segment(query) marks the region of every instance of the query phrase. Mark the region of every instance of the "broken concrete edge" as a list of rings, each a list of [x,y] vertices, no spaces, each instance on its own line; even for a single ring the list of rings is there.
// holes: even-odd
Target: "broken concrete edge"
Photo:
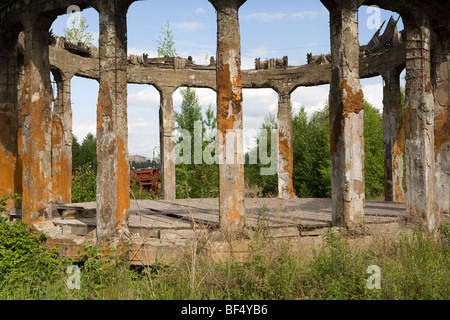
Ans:
[[[170,238],[166,239],[152,239],[133,236],[129,239],[121,241],[124,243],[129,242],[129,264],[137,266],[147,266],[157,263],[168,263],[181,259],[187,255],[197,254],[208,257],[213,264],[231,260],[238,262],[248,262],[254,252],[256,242],[264,243],[264,248],[278,250],[281,246],[288,247],[291,252],[301,257],[313,255],[315,249],[323,247],[325,243],[325,234],[331,230],[344,240],[357,247],[370,248],[370,244],[376,239],[390,236],[395,240],[400,233],[413,233],[414,225],[406,225],[401,222],[384,224],[377,224],[370,226],[370,234],[362,236],[346,236],[342,229],[336,227],[323,229],[321,233],[299,237],[282,237],[274,238],[266,237],[255,239],[242,239],[235,241],[227,241],[222,238],[214,239],[197,238],[191,239]],[[44,245],[48,250],[56,252],[59,256],[74,259],[82,259],[84,254],[83,250],[86,246],[91,245],[95,242],[95,232],[91,233],[90,237],[71,236],[59,237],[55,235],[52,227],[45,223],[33,224],[33,230],[46,234]]]

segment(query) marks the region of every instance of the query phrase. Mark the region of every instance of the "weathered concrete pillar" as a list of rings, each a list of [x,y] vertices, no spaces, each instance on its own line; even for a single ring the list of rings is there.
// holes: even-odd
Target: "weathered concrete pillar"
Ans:
[[[176,88],[170,87],[165,87],[160,90],[160,109],[159,113],[160,119],[160,145],[161,159],[162,197],[166,200],[175,200],[176,198],[175,160],[175,126],[173,104],[173,94]]]
[[[210,0],[217,12],[217,126],[219,134],[219,145],[218,149],[219,159],[219,204],[220,226],[222,231],[227,237],[235,238],[245,225],[244,194],[244,169],[243,146],[242,82],[241,71],[240,32],[238,11],[240,6],[247,0]]]
[[[24,69],[23,86],[21,96],[21,113],[19,119],[20,134],[18,137],[19,155],[21,159],[23,168],[22,219],[25,223],[29,224],[42,219],[50,218],[52,197],[51,158],[51,150],[52,90],[50,78],[48,36],[48,31],[51,21],[40,16],[38,17],[26,17],[22,22],[24,26]]]
[[[59,71],[54,71],[54,78],[57,84],[57,95],[54,104],[52,119],[52,180],[53,202],[64,203],[66,204],[71,202],[72,161],[72,112],[70,94],[71,96],[71,79],[73,75],[64,73]]]
[[[364,139],[363,135],[364,109],[364,98],[359,79],[359,54],[358,23],[355,17],[359,0],[322,1],[330,12],[331,36],[332,75],[330,87],[329,105],[330,111],[330,134],[332,199],[333,225],[344,227],[351,233],[361,233],[365,232],[364,222],[365,194],[364,165]]]
[[[424,14],[416,19],[405,19],[407,33],[406,48],[406,84],[405,107],[405,127],[406,143],[405,147],[406,159],[406,179],[407,193],[406,200],[407,214],[409,218],[431,231],[435,230],[438,225],[438,216],[436,212],[435,157],[434,124],[434,94],[430,76],[430,31],[428,17]]]
[[[438,212],[441,214],[450,214],[450,83],[449,79],[450,73],[450,36],[447,29],[436,34],[435,45],[435,62],[434,73],[432,77],[435,90],[435,133],[436,179],[436,200]]]
[[[97,244],[99,244],[119,238],[126,231],[127,233],[130,201],[130,172],[128,160],[127,96],[127,66],[126,15],[127,9],[121,6],[119,0],[99,0],[100,37],[99,42],[100,83],[97,111],[97,155],[98,161],[97,184]]]
[[[278,162],[278,197],[284,199],[290,199],[295,198],[295,195],[293,185],[293,159],[292,136],[292,110],[290,96],[290,92],[279,92],[278,110],[277,119]]]
[[[0,36],[0,197],[17,192],[16,168],[18,152],[17,147],[17,97],[16,93],[17,73],[15,41],[4,36]]]
[[[403,165],[404,143],[404,127],[401,101],[400,74],[400,70],[393,70],[383,75],[384,84],[383,111],[383,134],[385,163],[384,183],[385,201],[389,201],[400,202],[404,201],[403,178]]]

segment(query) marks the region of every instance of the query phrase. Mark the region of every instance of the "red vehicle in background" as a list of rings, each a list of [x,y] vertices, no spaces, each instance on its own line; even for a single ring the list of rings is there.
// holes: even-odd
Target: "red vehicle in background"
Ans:
[[[130,175],[132,179],[142,187],[144,192],[146,191],[154,195],[158,196],[160,192],[159,191],[159,185],[161,174],[160,169],[152,168],[146,168],[142,169],[133,170]]]

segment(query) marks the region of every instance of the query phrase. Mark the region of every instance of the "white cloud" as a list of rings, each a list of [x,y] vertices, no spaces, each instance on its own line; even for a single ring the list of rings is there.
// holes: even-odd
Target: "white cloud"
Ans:
[[[129,114],[128,119],[128,141],[129,154],[136,154],[148,157],[152,157],[153,149],[158,146],[159,148],[159,123],[158,116],[156,116],[148,114],[144,115],[140,114]]]
[[[277,21],[281,20],[287,16],[287,14],[283,13],[255,13],[245,16],[244,18],[251,20],[256,20],[261,22],[265,22],[265,23]]]
[[[216,105],[216,94],[212,89],[202,88],[195,88],[199,102],[200,105],[205,111],[211,104],[214,109]],[[180,91],[183,88],[179,88],[174,92],[173,99],[174,108],[178,110],[181,106],[182,102],[182,97]]]
[[[192,11],[196,14],[205,14],[206,12],[206,10],[202,8],[198,8]]]
[[[243,108],[245,116],[251,116],[255,117],[259,116],[262,120],[268,113],[276,114],[278,105],[278,96],[276,92],[272,89],[243,89]]]
[[[88,133],[93,133],[91,134],[96,135],[96,121],[94,118],[94,121],[92,121],[81,123],[82,122],[74,123],[73,126],[72,131],[73,135],[75,135],[79,143],[81,144],[81,143]]]
[[[363,87],[364,96],[365,100],[372,104],[373,106],[382,111],[383,109],[383,86],[382,82],[377,84],[369,85]]]
[[[253,13],[245,16],[244,19],[255,20],[259,22],[268,23],[284,20],[294,21],[302,19],[314,19],[318,16],[319,12],[317,11],[299,11],[301,12],[289,13],[283,13],[279,12],[271,13],[264,12],[258,13]]]
[[[137,92],[131,93],[128,94],[128,97],[127,102],[129,106],[150,107],[153,108],[159,108],[160,102],[160,96],[158,91],[152,86],[147,86],[147,87]]]
[[[316,111],[320,110],[324,107],[328,100],[329,92],[329,85],[321,85],[323,86],[309,87],[300,87],[295,90],[291,95],[291,100],[295,112],[298,112],[302,106],[305,107],[305,110],[308,116],[310,116]]]
[[[186,33],[187,33],[203,29],[205,27],[203,23],[194,21],[195,22],[190,22],[174,23],[171,25],[174,30],[180,31]]]

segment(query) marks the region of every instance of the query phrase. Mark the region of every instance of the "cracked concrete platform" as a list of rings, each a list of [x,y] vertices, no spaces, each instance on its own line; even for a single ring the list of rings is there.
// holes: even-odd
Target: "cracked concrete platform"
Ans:
[[[331,199],[296,199],[286,200],[278,199],[248,198],[245,201],[246,215],[246,223],[250,237],[229,243],[218,230],[219,216],[219,206],[218,199],[149,200],[132,201],[128,226],[130,232],[128,236],[132,243],[132,264],[147,265],[160,260],[162,255],[166,259],[173,259],[193,250],[206,249],[213,259],[222,260],[231,256],[238,260],[244,260],[248,253],[252,238],[253,231],[263,227],[268,238],[276,243],[288,240],[295,250],[302,251],[321,241],[322,237],[331,226],[332,219],[331,208]],[[76,258],[83,245],[96,239],[96,230],[95,202],[70,204],[56,207],[51,221],[35,223],[34,227],[48,236],[46,244],[49,248],[58,247],[61,255]],[[366,201],[365,223],[370,233],[394,233],[405,227],[405,203],[399,203],[379,201]],[[360,237],[363,242],[365,237]]]

